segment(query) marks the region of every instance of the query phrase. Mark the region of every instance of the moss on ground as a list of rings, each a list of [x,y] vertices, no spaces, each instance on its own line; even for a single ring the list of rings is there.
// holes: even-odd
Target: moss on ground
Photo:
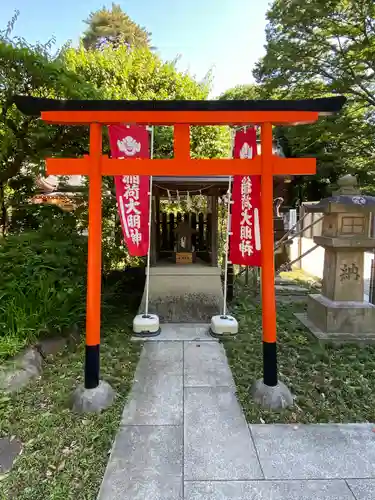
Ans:
[[[358,422],[375,422],[375,346],[360,347],[356,345],[326,346],[319,344],[295,317],[293,312],[304,312],[305,306],[291,303],[278,305],[277,316],[278,344],[278,368],[280,380],[286,383],[296,397],[296,404],[294,408],[284,410],[279,413],[267,411],[254,404],[250,395],[250,389],[253,381],[262,377],[262,349],[261,306],[253,302],[248,291],[244,289],[238,293],[234,308],[234,313],[240,324],[240,333],[236,339],[223,341],[237,387],[239,400],[243,407],[248,423],[291,423]]]

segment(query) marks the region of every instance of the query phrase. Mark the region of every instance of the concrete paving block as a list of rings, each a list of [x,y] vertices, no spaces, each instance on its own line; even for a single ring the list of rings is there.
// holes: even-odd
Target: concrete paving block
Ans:
[[[155,478],[141,479],[137,478],[128,485],[124,485],[123,477],[119,476],[113,480],[110,490],[103,490],[98,500],[179,500],[183,500],[183,483],[182,478],[177,478],[171,477],[167,481],[162,477]]]
[[[259,479],[263,477],[247,425],[243,414],[232,388],[221,388],[203,387],[201,388],[184,388],[184,466],[185,480],[210,480]]]
[[[355,500],[344,480],[334,480],[332,481],[251,481],[246,482],[240,481],[227,482],[223,481],[211,482],[185,482],[185,500]]]
[[[209,334],[209,324],[186,324],[170,323],[168,324],[161,324],[161,332],[159,336],[152,339],[148,339],[149,342],[166,341],[185,341],[204,340],[213,342],[217,342],[217,340],[212,338]]]
[[[375,479],[352,479],[347,481],[347,483],[354,495],[356,500],[375,500]]]
[[[174,426],[129,426],[121,429],[117,434],[99,494],[98,500],[177,500],[182,499],[182,427]]]
[[[167,342],[162,342],[158,343],[146,342],[143,348],[134,378],[136,382],[150,374],[161,373],[171,375],[182,375],[183,351],[183,343]]]
[[[233,377],[227,362],[225,351],[222,344],[210,342],[186,342],[184,348],[184,387],[191,387],[205,386],[218,387],[228,387],[235,388]]]
[[[120,425],[182,425],[183,419],[183,377],[174,375],[163,374],[151,375],[135,383],[124,408]]]
[[[267,425],[258,424],[250,426],[263,471],[266,479],[321,479],[352,478],[368,478],[375,477],[375,435],[371,424],[327,424],[305,425]]]
[[[136,372],[133,387],[123,412],[121,425],[181,425],[183,418],[183,343],[164,342],[160,344],[147,343],[144,347]]]

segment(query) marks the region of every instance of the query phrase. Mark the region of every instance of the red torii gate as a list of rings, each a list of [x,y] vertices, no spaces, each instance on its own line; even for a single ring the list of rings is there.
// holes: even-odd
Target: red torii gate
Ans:
[[[276,324],[273,210],[273,175],[305,175],[314,174],[316,170],[316,160],[311,158],[287,159],[272,155],[272,126],[306,124],[315,122],[320,115],[329,115],[340,111],[346,100],[343,96],[327,98],[292,101],[86,101],[44,99],[15,95],[14,101],[19,110],[27,115],[40,116],[46,122],[53,124],[90,126],[90,154],[80,159],[52,158],[46,160],[48,175],[87,175],[89,179],[89,219],[85,377],[85,389],[95,389],[99,383],[100,312],[101,302],[101,232],[102,210],[101,190],[102,176],[129,175],[168,176],[194,176],[261,175],[261,231],[262,265],[261,282],[263,337],[263,382],[267,387],[277,386]],[[102,153],[102,125],[132,123],[148,125],[174,126],[174,159],[146,159],[128,160],[110,159]],[[190,159],[190,126],[213,125],[233,125],[259,125],[261,129],[261,154],[253,159]]]

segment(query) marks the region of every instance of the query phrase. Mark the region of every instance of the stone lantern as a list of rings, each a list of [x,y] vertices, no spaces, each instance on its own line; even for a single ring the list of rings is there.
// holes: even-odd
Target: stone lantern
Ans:
[[[307,315],[297,315],[306,326],[319,338],[325,340],[338,340],[342,341],[361,340],[371,337],[375,340],[375,306],[364,301],[364,251],[375,249],[375,238],[370,237],[371,212],[375,212],[375,197],[361,195],[358,189],[356,178],[350,175],[346,175],[338,180],[339,190],[333,193],[332,197],[324,199],[313,205],[307,205],[306,209],[310,212],[323,213],[322,235],[314,237],[314,242],[325,249],[323,280],[321,294],[313,294],[308,297]]]

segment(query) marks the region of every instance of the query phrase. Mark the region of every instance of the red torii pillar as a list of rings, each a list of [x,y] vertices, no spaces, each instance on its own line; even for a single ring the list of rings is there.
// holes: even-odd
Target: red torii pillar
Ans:
[[[263,103],[268,103],[267,109],[278,101],[227,101],[225,111],[214,101],[193,102],[179,101],[128,102],[120,101],[65,101],[40,100],[39,109],[43,120],[51,124],[80,125],[90,125],[90,154],[80,159],[52,158],[46,160],[48,175],[87,175],[89,179],[89,216],[86,339],[85,389],[95,389],[99,383],[99,368],[101,285],[101,227],[102,211],[101,192],[102,176],[129,175],[168,176],[196,176],[261,175],[261,236],[262,258],[261,290],[262,296],[263,348],[263,383],[271,388],[278,385],[276,345],[276,309],[274,279],[273,175],[310,175],[316,172],[316,160],[311,158],[297,159],[285,159],[274,155],[272,147],[272,126],[313,123],[318,119],[319,111],[299,111],[303,106],[296,106],[297,111],[252,111],[247,109],[256,103],[255,109],[261,109]],[[110,159],[102,153],[102,125],[132,123],[149,125],[174,126],[174,159],[146,159],[128,160]],[[252,159],[191,159],[190,154],[190,125],[229,125],[259,125],[261,129],[261,154]],[[31,98],[18,97],[17,106],[23,111],[32,107]],[[346,99],[335,98],[338,105],[334,111],[340,110]],[[125,104],[127,109],[119,111]],[[30,99],[25,104],[21,100]],[[289,100],[289,109],[293,106]]]

